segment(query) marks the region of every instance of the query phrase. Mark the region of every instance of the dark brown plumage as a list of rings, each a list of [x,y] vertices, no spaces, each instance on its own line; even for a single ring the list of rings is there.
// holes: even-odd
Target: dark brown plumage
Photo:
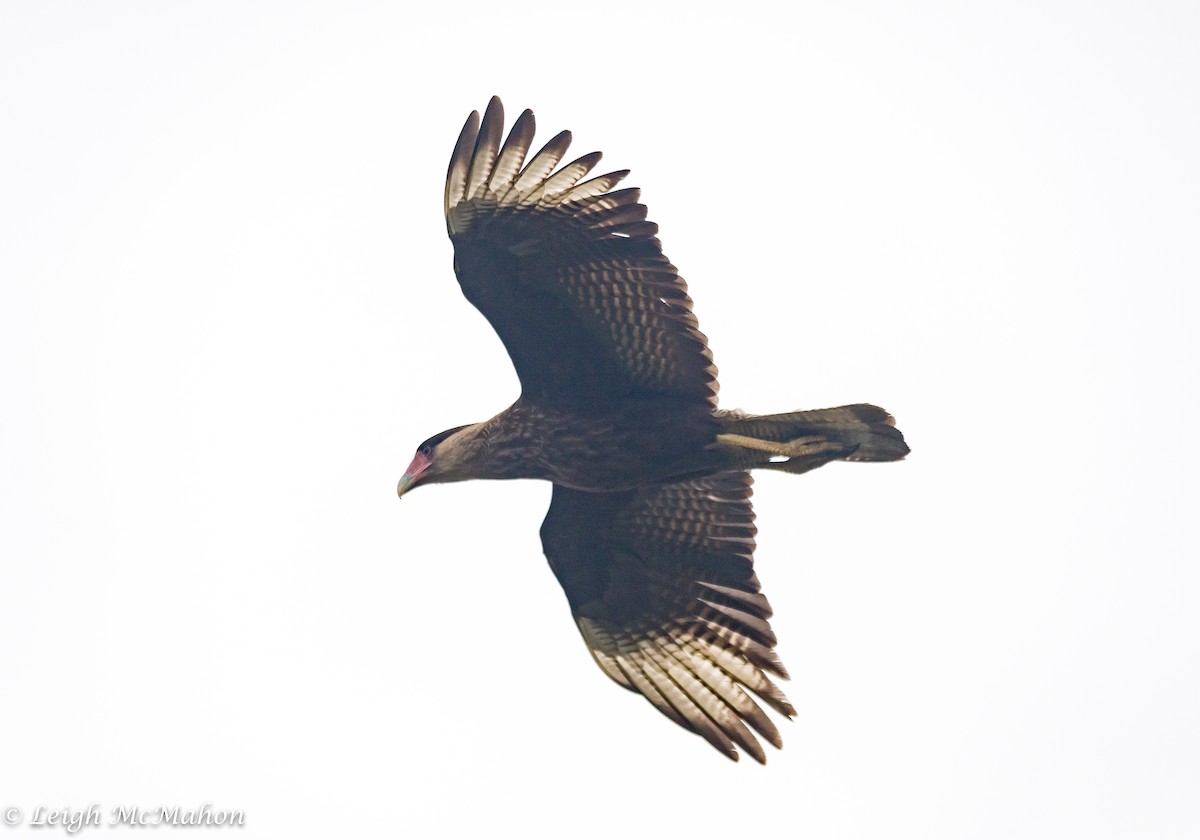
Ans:
[[[684,282],[665,255],[636,189],[615,189],[624,171],[583,180],[601,158],[596,152],[560,167],[571,136],[562,131],[525,163],[534,132],[533,114],[524,111],[502,144],[503,109],[493,97],[482,121],[472,112],[454,149],[447,178],[445,209],[461,290],[498,331],[519,376],[522,394],[513,406],[488,421],[447,430],[422,444],[397,488],[401,496],[414,485],[480,478],[538,478],[554,482],[552,502],[541,531],[545,551],[586,643],[603,672],[735,760],[738,746],[765,762],[762,748],[751,731],[780,747],[779,732],[749,693],[788,717],[795,711],[766,674],[786,677],[769,623],[771,611],[752,568],[754,537],[750,468],[804,472],[834,460],[898,461],[910,451],[886,412],[869,404],[765,416],[718,410],[716,372]]]

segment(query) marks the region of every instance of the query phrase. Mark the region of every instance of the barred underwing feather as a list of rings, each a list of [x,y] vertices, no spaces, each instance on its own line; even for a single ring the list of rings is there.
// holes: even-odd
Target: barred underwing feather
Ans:
[[[720,665],[719,661],[708,657],[704,649],[696,643],[695,637],[690,634],[680,640],[681,649],[689,655],[693,671],[699,675],[733,708],[776,748],[782,748],[782,741],[778,730],[761,708],[746,693],[733,673],[736,669],[727,670]]]
[[[759,591],[747,591],[706,581],[700,580],[699,585],[731,601],[761,618],[768,618],[773,614],[766,598]]]
[[[450,211],[461,203],[464,198],[472,154],[479,130],[480,118],[477,111],[472,111],[463,126],[452,155],[447,177],[444,206],[449,228]],[[456,232],[450,227],[451,236]]]
[[[667,700],[680,716],[687,720],[691,729],[699,734],[718,750],[733,760],[737,760],[738,754],[731,739],[722,732],[704,712],[652,657],[647,656],[639,661],[642,672],[653,684],[661,696]]]
[[[541,190],[547,176],[552,172],[564,155],[572,140],[572,132],[564,130],[555,135],[530,161],[517,178],[514,189],[521,197],[521,203],[525,203],[525,197],[533,195],[540,196]]]
[[[694,646],[703,651],[706,656],[744,685],[750,688],[764,680],[769,681],[762,671],[770,671],[783,679],[790,679],[777,656],[770,649],[766,649],[766,656],[757,656],[703,632],[688,631],[693,633],[692,637]]]
[[[715,620],[709,615],[698,615],[695,620],[697,624],[707,628],[708,633],[701,637],[730,649],[736,650],[757,667],[764,670],[771,670],[783,677],[778,669],[781,667],[771,647],[724,623]]]
[[[583,156],[559,169],[555,174],[546,180],[542,188],[543,195],[548,199],[553,199],[555,204],[560,198],[559,193],[572,187],[583,177],[591,171],[603,156],[601,152],[593,152]]]
[[[710,726],[718,733],[722,744],[737,743],[765,764],[765,756],[760,746],[742,723],[740,718],[733,709],[705,685],[676,655],[677,647],[666,636],[642,641],[642,648],[647,655],[708,720],[698,719],[694,722],[706,728]],[[731,756],[736,760],[736,750]],[[681,709],[684,716],[690,716]]]
[[[617,657],[618,664],[628,681],[662,713],[680,726],[694,732],[696,728],[672,705],[647,676],[642,668],[641,657],[634,652],[637,647],[623,640],[617,649],[623,652]]]
[[[692,651],[683,649],[674,637],[660,637],[655,639],[661,652],[676,660],[668,672],[672,677],[725,735],[735,741],[761,763],[765,763],[765,754],[742,722],[743,717],[749,719],[755,717],[750,707],[760,712],[752,701],[747,704],[729,688],[737,686],[707,659],[693,656]]]
[[[489,190],[492,194],[501,195],[505,193],[512,187],[514,179],[524,162],[535,132],[535,121],[532,111],[525,109],[513,125],[494,166],[489,183]]]
[[[647,213],[647,208],[640,204],[629,204],[593,214],[587,217],[593,229],[609,228],[619,225],[640,222],[645,220]]]
[[[704,598],[697,598],[700,603],[720,614],[721,618],[716,621],[725,626],[740,628],[766,645],[774,645],[777,640],[767,621],[751,614],[731,607],[721,605],[712,600]],[[702,620],[710,620],[712,616],[706,615],[701,615]]]
[[[654,237],[658,232],[659,228],[657,223],[646,221],[632,223],[613,225],[609,229],[612,234],[620,236],[635,237]]]
[[[622,672],[618,657],[605,651],[617,651],[617,646],[612,635],[607,632],[597,623],[585,618],[579,620],[579,627],[593,657],[601,668],[611,679],[629,689],[634,690],[632,686]]]
[[[563,196],[563,205],[578,205],[588,199],[605,193],[609,191],[629,174],[631,170],[619,170],[579,183]]]
[[[474,149],[465,192],[466,200],[471,201],[483,196],[494,166],[503,130],[504,113],[502,105],[498,97],[493,97],[485,112]]]
[[[593,196],[578,202],[572,209],[573,213],[579,218],[589,222],[601,217],[604,213],[613,211],[618,208],[638,204],[642,192],[638,187],[629,187]]]

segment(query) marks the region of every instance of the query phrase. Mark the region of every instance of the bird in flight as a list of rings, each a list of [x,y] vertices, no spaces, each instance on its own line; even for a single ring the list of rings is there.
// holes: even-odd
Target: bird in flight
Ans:
[[[465,296],[490,321],[510,356],[522,388],[517,402],[489,420],[449,429],[422,442],[397,487],[400,496],[420,485],[473,479],[543,479],[553,483],[551,504],[541,529],[542,546],[592,658],[613,681],[642,695],[663,714],[736,761],[739,747],[761,763],[767,758],[754,732],[777,748],[783,744],[777,729],[755,698],[788,718],[796,712],[769,675],[787,679],[769,622],[771,611],[752,566],[756,532],[751,500],[751,469],[803,473],[833,461],[895,461],[910,451],[886,410],[863,404],[763,416],[718,408],[716,369],[682,277],[666,257],[637,189],[617,189],[627,170],[587,178],[602,156],[596,151],[560,167],[572,135],[563,130],[527,161],[536,126],[531,110],[523,111],[504,139],[501,101],[493,96],[482,119],[473,111],[461,131],[449,164],[444,207],[458,281]]]

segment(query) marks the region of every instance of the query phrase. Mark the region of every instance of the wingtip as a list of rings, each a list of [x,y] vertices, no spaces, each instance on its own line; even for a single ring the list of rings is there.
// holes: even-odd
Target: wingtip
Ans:
[[[492,96],[484,112],[483,120],[485,124],[494,121],[498,121],[503,126],[504,110],[502,102],[498,96]]]

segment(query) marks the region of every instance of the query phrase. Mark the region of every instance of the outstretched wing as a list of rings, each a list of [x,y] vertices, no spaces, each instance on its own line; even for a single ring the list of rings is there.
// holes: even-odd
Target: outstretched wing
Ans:
[[[481,123],[474,111],[462,129],[448,169],[445,203],[448,230],[455,249],[455,269],[463,292],[495,328],[512,359],[527,401],[587,406],[643,394],[666,395],[715,404],[716,374],[704,335],[699,332],[685,283],[664,255],[637,189],[612,189],[628,172],[614,172],[581,182],[602,157],[597,151],[555,170],[570,144],[570,132],[560,132],[525,164],[535,127],[532,111],[522,112],[502,146],[503,108],[494,96]]]
[[[731,759],[737,760],[737,745],[765,764],[765,752],[746,724],[775,746],[782,746],[777,729],[746,688],[787,717],[796,712],[765,672],[788,678],[773,649],[776,639],[767,621],[772,612],[752,568],[755,528],[750,496],[752,480],[748,472],[730,472],[691,481],[612,494],[587,493],[556,486],[541,534],[545,553],[564,590],[581,633],[598,665],[614,681],[641,694],[673,721],[698,734]]]

